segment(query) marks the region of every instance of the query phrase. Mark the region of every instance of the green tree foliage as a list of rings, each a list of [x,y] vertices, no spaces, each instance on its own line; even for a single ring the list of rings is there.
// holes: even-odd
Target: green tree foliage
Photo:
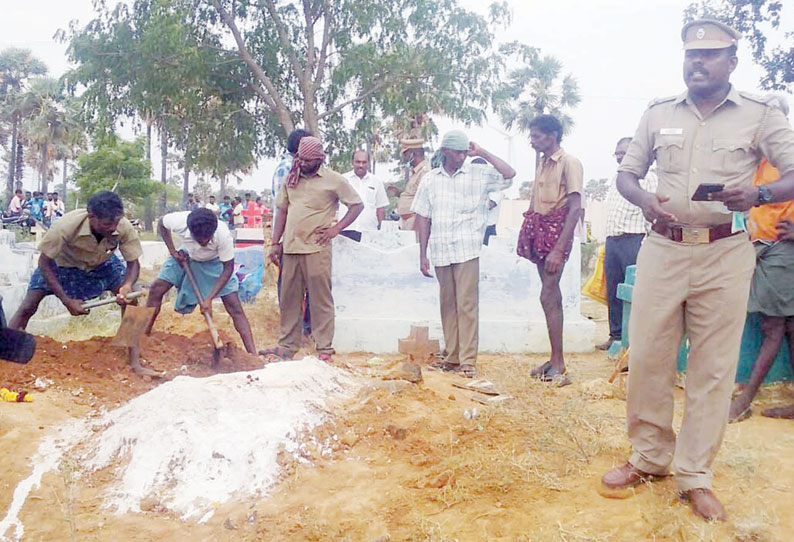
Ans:
[[[606,199],[609,189],[609,179],[605,178],[599,179],[590,179],[585,185],[584,189],[585,195],[588,201],[603,201]]]
[[[794,32],[781,29],[780,25],[783,2],[779,0],[704,0],[689,5],[683,14],[685,22],[704,17],[720,20],[737,29],[749,41],[754,61],[764,69],[765,73],[760,82],[762,89],[790,91],[794,88]],[[770,47],[769,40],[773,35],[779,43]]]
[[[47,69],[44,63],[33,56],[30,50],[17,48],[7,48],[0,52],[0,139],[6,151],[7,174],[5,190],[7,201],[11,198],[14,188],[14,182],[22,179],[22,160],[23,146],[19,138],[19,127],[21,122],[28,114],[23,96],[32,78],[46,74]]]
[[[581,100],[577,82],[571,74],[562,74],[562,64],[554,57],[547,55],[543,56],[538,49],[513,41],[500,47],[500,51],[508,66],[506,78],[497,84],[492,99],[493,108],[508,129],[515,127],[521,132],[528,133],[530,123],[537,115],[552,114],[562,122],[564,132],[568,133],[574,124],[571,111]]]
[[[160,148],[164,158],[171,144],[183,154],[182,163],[186,172],[196,169],[220,176],[250,168],[255,160],[257,142],[257,123],[252,112],[256,110],[245,67],[233,53],[224,50],[214,35],[206,31],[206,24],[199,19],[192,2],[176,0],[137,0],[131,7],[121,2],[111,11],[99,4],[98,17],[82,28],[73,26],[68,34],[70,59],[79,65],[66,76],[70,90],[81,93],[86,117],[96,133],[111,133],[117,121],[136,115],[159,128],[161,140],[168,142]],[[166,184],[165,167],[160,180]]]
[[[123,198],[138,204],[143,203],[146,198],[161,189],[160,183],[151,179],[151,164],[145,158],[145,139],[140,138],[133,142],[129,142],[114,138],[109,138],[94,151],[82,154],[78,159],[74,178],[84,200],[94,193],[102,189],[113,190]]]

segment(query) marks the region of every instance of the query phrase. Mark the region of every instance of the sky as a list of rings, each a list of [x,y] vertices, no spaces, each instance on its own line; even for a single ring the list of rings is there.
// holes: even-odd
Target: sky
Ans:
[[[683,92],[682,69],[683,53],[680,40],[683,12],[690,0],[557,0],[553,1],[508,0],[514,17],[512,25],[497,36],[500,41],[519,40],[557,58],[578,82],[583,101],[572,111],[576,126],[563,141],[563,147],[584,162],[585,180],[612,177],[616,166],[612,153],[617,140],[633,133],[646,105],[655,98]],[[0,19],[0,49],[11,46],[29,48],[49,66],[52,75],[59,75],[69,68],[64,45],[53,40],[53,36],[59,28],[66,28],[74,18],[84,25],[93,17],[92,0],[0,0],[3,15]],[[534,178],[534,154],[524,134],[507,134],[494,115],[484,126],[459,126],[445,119],[436,119],[441,133],[453,128],[464,128],[474,141],[513,164],[518,173],[512,194],[516,192],[519,183]],[[738,67],[731,79],[740,90],[760,92],[758,85],[762,72],[752,61],[746,44],[740,46]],[[276,160],[264,159],[252,174],[244,179],[242,187],[259,191],[269,187]],[[782,28],[794,28],[794,2],[785,2]],[[482,0],[459,0],[464,7],[483,13],[489,3]]]

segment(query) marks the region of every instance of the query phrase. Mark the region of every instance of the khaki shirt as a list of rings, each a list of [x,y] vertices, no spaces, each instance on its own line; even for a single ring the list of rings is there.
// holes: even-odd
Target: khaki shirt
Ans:
[[[794,133],[782,112],[776,107],[767,106],[762,100],[731,87],[726,99],[708,117],[703,117],[686,92],[678,96],[657,100],[646,111],[618,171],[632,173],[641,179],[655,159],[657,164],[658,182],[657,193],[671,198],[661,206],[676,216],[678,221],[685,224],[703,226],[731,222],[731,214],[722,202],[692,202],[691,197],[700,183],[723,183],[726,187],[751,186],[756,169],[763,155],[784,174],[794,169]]]
[[[284,234],[282,240],[284,252],[290,254],[309,254],[319,252],[328,248],[317,243],[316,232],[320,228],[332,226],[335,220],[339,202],[348,206],[362,202],[354,188],[342,175],[322,166],[314,177],[302,178],[294,188],[289,188],[286,182],[282,184],[276,198],[276,204],[280,211],[287,211],[287,216]]]
[[[431,169],[429,161],[425,159],[412,169],[411,175],[407,182],[404,190],[399,197],[397,204],[397,212],[401,217],[407,215],[413,215],[411,208],[418,189],[423,177]]]
[[[128,220],[122,216],[116,229],[110,237],[104,237],[98,242],[91,231],[87,210],[79,209],[67,213],[50,227],[37,247],[44,254],[55,261],[59,267],[76,268],[88,271],[97,267],[107,261],[118,247],[125,260],[129,262],[137,260],[142,254],[141,244],[137,232]]]
[[[580,161],[560,148],[550,156],[542,158],[538,166],[532,192],[530,208],[536,212],[545,215],[564,205],[569,194],[576,193],[582,193],[583,187],[583,168]]]

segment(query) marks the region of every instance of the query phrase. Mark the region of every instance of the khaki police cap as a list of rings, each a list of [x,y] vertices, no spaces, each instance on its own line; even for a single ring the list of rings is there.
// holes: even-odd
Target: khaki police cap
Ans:
[[[724,23],[715,20],[707,19],[699,19],[686,24],[683,28],[681,34],[684,50],[701,49],[721,49],[736,45],[741,36],[739,32]]]
[[[400,152],[403,153],[409,150],[416,149],[423,149],[425,143],[424,139],[418,138],[413,139],[404,139],[400,140]]]

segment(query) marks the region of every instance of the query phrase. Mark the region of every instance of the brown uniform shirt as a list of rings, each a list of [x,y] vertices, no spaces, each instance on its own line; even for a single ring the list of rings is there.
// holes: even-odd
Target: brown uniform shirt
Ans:
[[[655,101],[643,115],[638,128],[618,171],[631,173],[642,179],[655,159],[659,181],[657,193],[671,198],[661,206],[675,215],[680,223],[703,226],[730,222],[731,214],[721,202],[693,202],[690,198],[700,183],[717,183],[731,187],[752,185],[754,173],[763,155],[784,174],[794,169],[794,133],[785,117],[778,108],[768,106],[760,99],[731,87],[726,99],[708,117],[703,117],[686,92],[680,95]]]
[[[583,189],[583,168],[580,161],[560,148],[550,156],[542,158],[538,166],[532,192],[530,208],[536,212],[545,215],[564,205],[567,197],[573,193],[581,193]]]
[[[339,202],[348,206],[362,202],[354,188],[342,175],[322,166],[314,177],[302,178],[294,188],[288,188],[287,183],[283,183],[277,195],[276,202],[279,212],[286,210],[287,216],[284,234],[282,240],[284,254],[309,254],[319,252],[328,248],[319,244],[316,239],[316,231],[321,228],[331,226],[335,220]]]
[[[141,244],[137,232],[128,220],[122,216],[115,231],[110,237],[104,237],[98,242],[91,231],[87,210],[79,209],[67,213],[50,227],[39,244],[39,251],[55,261],[59,267],[76,268],[88,271],[97,267],[108,260],[117,247],[119,248],[125,260],[129,262],[137,260],[142,254]]]
[[[431,169],[429,161],[425,159],[413,168],[404,190],[400,195],[397,204],[397,212],[401,217],[408,216],[410,217],[406,222],[404,229],[413,229],[413,213],[411,209],[413,202],[422,179],[425,175]],[[410,225],[406,223],[411,220]]]

